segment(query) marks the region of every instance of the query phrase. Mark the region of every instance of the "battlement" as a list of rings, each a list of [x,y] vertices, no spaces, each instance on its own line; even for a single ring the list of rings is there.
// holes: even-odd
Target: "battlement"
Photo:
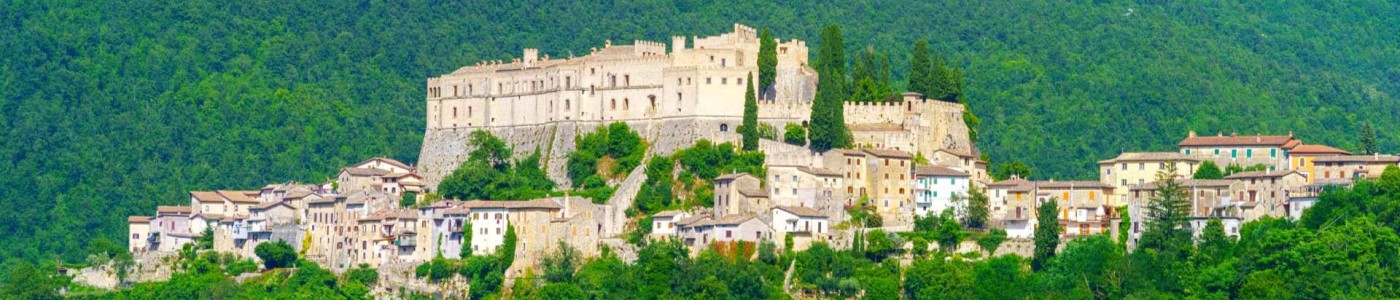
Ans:
[[[640,56],[662,56],[666,55],[666,47],[664,43],[640,40],[634,40],[634,54]]]

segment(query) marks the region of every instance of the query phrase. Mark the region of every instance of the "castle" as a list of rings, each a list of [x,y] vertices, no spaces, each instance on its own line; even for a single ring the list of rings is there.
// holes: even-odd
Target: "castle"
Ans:
[[[573,150],[573,138],[606,123],[625,122],[649,141],[652,153],[665,154],[688,147],[700,138],[723,142],[738,142],[737,125],[742,121],[746,81],[757,77],[760,42],[755,29],[736,23],[732,32],[706,37],[673,37],[669,52],[663,43],[636,40],[632,45],[614,45],[609,41],[585,56],[560,59],[540,54],[539,49],[524,49],[522,57],[511,61],[486,61],[427,80],[426,130],[419,168],[429,186],[433,186],[465,160],[467,134],[477,130],[488,130],[512,144],[521,154],[539,149],[544,154],[552,178],[566,183],[563,168],[566,154]],[[857,146],[896,149],[929,155],[936,149],[971,149],[960,104],[923,99],[916,94],[907,94],[897,103],[846,103],[845,117]],[[807,125],[819,75],[809,65],[807,44],[800,40],[777,41],[776,80],[772,87],[756,87],[756,94],[763,95],[759,105],[759,121],[780,128],[789,123]]]

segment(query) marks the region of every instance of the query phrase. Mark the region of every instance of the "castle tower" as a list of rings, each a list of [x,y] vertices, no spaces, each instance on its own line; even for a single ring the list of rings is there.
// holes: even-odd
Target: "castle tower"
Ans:
[[[686,36],[672,36],[672,51],[673,53],[686,49]]]
[[[523,67],[531,67],[534,63],[538,61],[539,50],[535,48],[525,48],[523,51]]]

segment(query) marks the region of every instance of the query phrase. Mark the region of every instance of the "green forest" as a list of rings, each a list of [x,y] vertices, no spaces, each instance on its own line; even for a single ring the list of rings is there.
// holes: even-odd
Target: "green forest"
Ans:
[[[894,90],[905,89],[914,41],[925,38],[930,51],[964,74],[964,99],[981,119],[978,145],[995,163],[1022,161],[1040,178],[1089,178],[1094,162],[1125,150],[1170,150],[1186,132],[1295,133],[1306,141],[1355,150],[1360,123],[1373,122],[1381,151],[1396,151],[1400,104],[1400,3],[1385,1],[993,1],[793,1],[785,3],[682,1],[439,2],[435,1],[17,1],[0,2],[0,177],[8,181],[0,190],[0,270],[21,263],[81,262],[93,244],[124,241],[126,215],[153,213],[154,205],[187,203],[189,189],[247,189],[282,181],[322,182],[342,166],[377,155],[415,162],[423,133],[424,79],[485,59],[509,59],[531,46],[555,57],[586,53],[607,39],[668,41],[670,35],[711,35],[730,31],[734,22],[771,30],[776,38],[807,40],[811,49],[820,49],[819,31],[828,24],[840,25],[848,55],[871,47],[887,58]]]

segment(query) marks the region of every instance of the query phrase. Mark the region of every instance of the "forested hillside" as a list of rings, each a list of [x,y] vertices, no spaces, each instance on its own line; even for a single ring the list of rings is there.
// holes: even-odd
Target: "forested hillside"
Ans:
[[[849,54],[869,46],[889,55],[896,82],[907,74],[912,43],[921,38],[965,73],[967,101],[981,118],[979,146],[997,162],[1024,160],[1041,177],[1091,177],[1093,162],[1125,150],[1169,150],[1188,130],[1281,133],[1294,131],[1307,141],[1352,149],[1361,121],[1375,122],[1383,151],[1396,151],[1400,117],[1400,4],[1386,1],[1260,1],[1241,4],[1212,1],[1083,1],[1071,4],[1054,1],[865,1],[797,1],[793,3],[713,3],[709,1],[515,2],[357,1],[340,3],[269,1],[18,1],[0,2],[0,175],[0,180],[0,268],[16,261],[81,260],[83,249],[98,236],[124,243],[126,214],[151,214],[155,204],[185,204],[190,189],[251,188],[282,180],[321,182],[339,167],[375,155],[415,162],[422,132],[424,78],[484,59],[506,59],[534,46],[554,57],[581,55],[607,38],[623,44],[633,39],[668,41],[671,34],[706,35],[727,32],[734,21],[772,30],[776,37],[805,39],[817,50],[817,32],[826,24],[841,25]]]

